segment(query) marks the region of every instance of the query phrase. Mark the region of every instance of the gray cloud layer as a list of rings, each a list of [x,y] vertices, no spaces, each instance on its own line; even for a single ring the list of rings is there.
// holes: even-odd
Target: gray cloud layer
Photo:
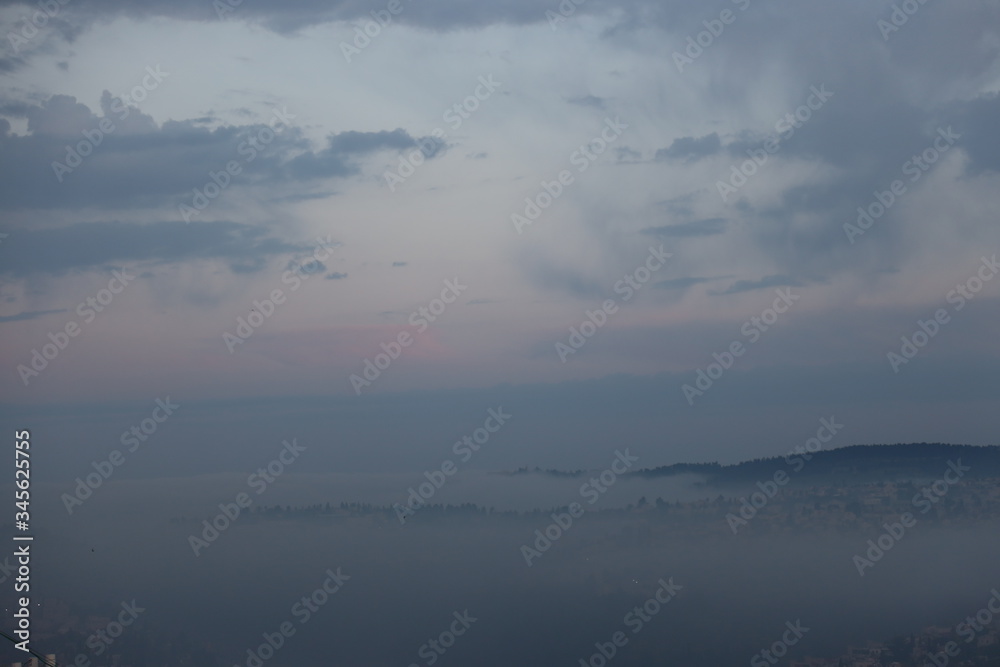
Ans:
[[[416,147],[421,140],[430,159],[444,151],[441,142],[432,138],[414,138],[403,130],[371,132],[348,131],[329,135],[326,148],[313,152],[298,128],[275,124],[276,132],[267,124],[227,125],[208,130],[199,120],[168,121],[158,126],[151,117],[122,104],[105,90],[100,116],[70,96],[54,95],[38,105],[10,100],[0,108],[0,113],[27,119],[28,133],[23,136],[11,133],[10,122],[0,117],[0,207],[10,209],[97,206],[114,209],[130,206],[177,206],[191,201],[194,189],[204,189],[214,173],[224,172],[228,163],[236,162],[240,173],[230,175],[229,187],[292,183],[304,186],[314,179],[351,176],[360,173],[359,159],[379,150],[400,151]]]
[[[213,222],[188,225],[182,222],[164,221],[148,224],[117,222],[80,223],[58,228],[17,231],[17,253],[10,253],[0,265],[0,275],[23,277],[41,273],[58,275],[71,271],[91,270],[131,262],[165,263],[199,259],[219,259],[229,262],[234,271],[258,270],[267,257],[290,253],[302,253],[313,246],[284,242],[261,228],[234,222]]]

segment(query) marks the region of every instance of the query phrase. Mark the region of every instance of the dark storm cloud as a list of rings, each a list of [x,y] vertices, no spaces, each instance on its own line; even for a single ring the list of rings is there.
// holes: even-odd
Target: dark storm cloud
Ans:
[[[646,228],[641,233],[661,237],[698,237],[718,235],[726,232],[729,222],[724,218],[711,218],[710,219],[698,220],[679,224]]]
[[[716,132],[699,138],[691,137],[682,137],[674,140],[669,147],[657,150],[655,156],[656,161],[673,160],[682,160],[690,162],[714,155],[720,152],[722,148],[720,138]]]
[[[289,253],[300,253],[312,248],[310,244],[293,244],[280,240],[261,228],[233,222],[208,222],[188,225],[182,222],[165,221],[149,224],[139,224],[119,222],[91,222],[40,230],[23,229],[18,232],[19,253],[8,255],[0,266],[0,275],[18,278],[35,274],[63,274],[70,271],[99,269],[112,264],[135,261],[156,263],[175,262],[197,259],[219,259],[228,261],[233,272],[254,272],[262,269],[267,257]]]
[[[193,189],[204,187],[210,178],[209,171],[222,172],[231,161],[239,164],[239,173],[230,177],[233,185],[271,185],[329,177],[346,177],[361,172],[357,159],[379,150],[399,151],[421,145],[427,147],[427,158],[441,153],[442,143],[432,138],[416,139],[403,130],[372,132],[347,131],[329,136],[326,148],[313,152],[284,109],[276,109],[269,123],[209,128],[201,126],[203,119],[165,122],[159,127],[151,117],[124,105],[105,90],[99,116],[71,96],[55,95],[36,105],[10,99],[0,109],[7,116],[27,118],[29,132],[22,136],[11,134],[9,122],[0,117],[0,206],[8,209],[95,206],[114,208],[129,206],[166,206],[189,202]],[[79,163],[71,162],[70,152],[82,154]],[[169,85],[169,73],[161,85]]]

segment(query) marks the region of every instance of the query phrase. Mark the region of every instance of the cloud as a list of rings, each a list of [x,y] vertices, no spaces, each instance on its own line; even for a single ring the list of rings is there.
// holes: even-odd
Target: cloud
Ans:
[[[385,149],[392,149],[401,150],[415,145],[414,139],[400,127],[392,131],[369,132],[347,131],[336,134],[330,137],[328,151],[339,152],[351,154],[363,154]]]
[[[593,299],[600,298],[607,295],[608,287],[572,266],[556,266],[555,264],[543,261],[539,258],[533,258],[525,267],[528,278],[539,288],[566,292],[578,298]]]
[[[790,276],[784,275],[769,275],[755,281],[751,280],[738,280],[723,291],[710,291],[709,294],[716,295],[729,295],[754,290],[772,287],[791,286],[797,287],[803,285],[800,281]]]
[[[336,195],[337,192],[326,190],[324,191],[298,193],[274,197],[267,200],[270,203],[295,203],[328,198]]]
[[[655,160],[659,161],[674,160],[682,160],[686,162],[692,162],[719,153],[722,148],[720,138],[716,132],[699,138],[689,137],[682,137],[674,140],[669,147],[658,149],[655,155]]]
[[[349,275],[346,273],[337,272],[333,272],[326,275],[325,278],[327,280],[337,280],[346,279]]]
[[[392,267],[402,267],[407,266],[408,263],[403,261],[395,261],[392,263]]]
[[[55,309],[51,310],[27,311],[9,316],[0,316],[0,323],[30,320],[36,319],[47,315],[67,312],[67,309]]]
[[[9,99],[0,106],[0,114],[28,119],[28,132],[24,135],[11,134],[10,122],[0,117],[0,207],[8,209],[51,209],[93,206],[112,208],[190,205],[195,189],[202,189],[212,181],[210,171],[227,177],[227,186],[270,187],[288,184],[308,189],[317,178],[346,177],[361,173],[360,160],[379,150],[400,151],[420,146],[428,159],[440,154],[446,146],[434,137],[414,138],[402,129],[371,132],[344,131],[330,136],[324,149],[313,151],[300,129],[281,121],[283,110],[275,111],[273,122],[206,128],[201,118],[157,124],[150,116],[124,105],[105,90],[98,115],[69,95],[54,95],[37,105]],[[240,171],[225,175],[225,166],[235,161]],[[319,194],[281,193],[285,196],[313,197]]]
[[[14,56],[0,55],[0,73],[9,73],[14,71],[24,64],[24,59]]]
[[[293,271],[305,276],[325,272],[328,268],[325,263],[317,259],[311,255],[305,255],[289,260],[286,266],[286,271]]]
[[[595,96],[591,94],[566,99],[571,104],[588,107],[604,110],[606,107],[606,99],[601,97]]]
[[[115,221],[78,223],[62,227],[37,230],[23,229],[18,231],[18,253],[11,253],[0,266],[0,274],[17,278],[38,274],[60,275],[72,271],[94,270],[129,262],[162,263],[206,259],[228,260],[231,270],[238,273],[254,272],[263,268],[268,257],[289,253],[303,252],[313,246],[290,243],[277,238],[264,229],[235,222],[210,222],[189,225],[178,221],[165,221],[148,224],[128,223]]]
[[[660,289],[665,289],[669,290],[678,289],[683,289],[694,285],[711,281],[712,279],[701,277],[679,277],[681,278],[667,279],[653,283],[653,287]]]
[[[627,163],[631,164],[640,162],[642,157],[640,152],[625,146],[615,148],[616,162],[621,163]]]
[[[314,0],[289,0],[280,4],[265,3],[205,2],[198,0],[153,0],[136,4],[128,0],[80,0],[74,14],[78,19],[95,21],[120,16],[136,19],[162,17],[211,23],[227,20],[261,24],[278,33],[293,33],[306,27],[335,22],[352,22],[372,19],[371,11],[385,9],[386,1],[355,2]],[[505,2],[477,5],[455,0],[445,0],[431,5],[403,3],[404,11],[392,17],[394,22],[410,24],[435,31],[480,27],[497,24],[524,25],[546,21],[545,12],[530,0],[509,0]],[[605,11],[619,3],[591,0],[598,10]],[[579,7],[579,13],[592,11],[590,7]]]
[[[407,149],[420,147],[426,159],[430,159],[442,153],[445,148],[444,141],[430,136],[414,138],[402,129],[398,128],[392,131],[365,132],[348,131],[329,136],[327,148],[317,152],[306,152],[290,160],[288,167],[293,177],[299,179],[319,178],[335,176],[349,176],[359,172],[359,167],[352,158],[383,150],[402,151]]]
[[[238,274],[249,274],[256,273],[264,269],[266,265],[266,260],[262,257],[254,257],[252,258],[242,259],[231,261],[229,265],[232,272]]]
[[[993,93],[980,96],[972,100],[956,104],[956,130],[965,137],[975,138],[962,142],[970,158],[968,168],[970,173],[978,175],[986,171],[1000,172],[1000,134],[996,130],[996,120],[1000,115],[1000,95]]]
[[[688,237],[700,237],[717,235],[726,233],[729,221],[722,218],[709,218],[711,219],[698,220],[679,224],[646,228],[641,233],[662,237],[671,237],[675,238]]]

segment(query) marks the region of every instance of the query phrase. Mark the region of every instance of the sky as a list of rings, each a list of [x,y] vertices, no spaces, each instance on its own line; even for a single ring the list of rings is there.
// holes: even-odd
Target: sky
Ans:
[[[420,468],[500,405],[513,413],[507,447],[474,465],[601,466],[618,441],[630,441],[650,465],[781,454],[807,438],[830,415],[846,423],[841,444],[929,441],[994,445],[1000,362],[996,345],[1000,186],[1000,3],[860,2],[571,0],[283,2],[52,0],[36,4],[0,2],[0,418],[13,429],[28,421],[52,442],[52,465],[71,477],[168,398],[182,406],[160,432],[172,448],[133,466],[137,476],[242,470],[292,434],[327,445],[316,467],[331,472]]]

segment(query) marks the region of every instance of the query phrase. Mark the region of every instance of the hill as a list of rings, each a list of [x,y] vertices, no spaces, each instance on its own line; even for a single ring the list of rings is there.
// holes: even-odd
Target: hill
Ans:
[[[1000,446],[977,446],[934,443],[884,445],[856,445],[810,453],[805,451],[784,456],[761,458],[730,465],[715,463],[684,463],[639,470],[631,474],[653,478],[689,474],[704,475],[707,484],[718,485],[736,484],[771,476],[777,470],[791,468],[800,481],[848,484],[878,480],[885,481],[909,479],[936,479],[948,468],[949,461],[960,461],[973,469],[966,476],[976,478],[1000,476]]]

